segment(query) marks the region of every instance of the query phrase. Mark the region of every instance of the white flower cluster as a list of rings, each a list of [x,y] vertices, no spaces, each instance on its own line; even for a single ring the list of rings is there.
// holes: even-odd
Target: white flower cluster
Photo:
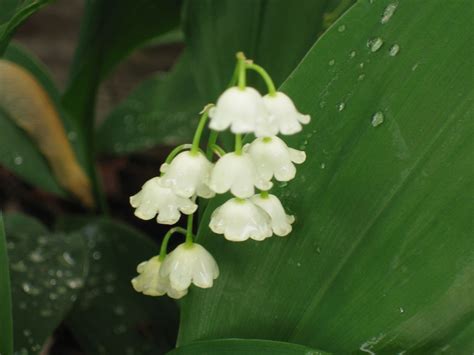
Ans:
[[[138,265],[137,270],[139,275],[132,280],[133,287],[139,292],[153,296],[166,294],[173,298],[180,298],[186,294],[191,283],[202,288],[209,288],[220,273],[216,261],[206,249],[193,241],[192,228],[192,217],[198,208],[196,198],[211,198],[218,194],[230,192],[233,197],[216,209],[212,214],[209,226],[214,233],[221,234],[229,241],[263,240],[273,235],[286,236],[291,232],[295,218],[287,214],[279,199],[268,191],[273,187],[272,179],[286,183],[295,177],[297,164],[303,163],[306,158],[305,152],[288,147],[278,134],[289,135],[302,131],[302,125],[310,122],[310,116],[299,113],[291,99],[283,93],[275,90],[273,83],[264,69],[238,55],[236,86],[229,88],[219,97],[216,106],[207,106],[204,110],[191,147],[187,146],[177,147],[160,168],[161,176],[152,178],[143,185],[141,191],[129,198],[138,218],[149,220],[156,216],[158,224],[176,224],[182,214],[188,215],[188,229],[173,228],[164,238],[160,254]],[[212,142],[208,147],[219,152],[221,157],[214,163],[199,149],[199,142],[208,116],[210,120],[209,128],[216,133],[228,129],[236,136],[235,151],[226,153]],[[270,92],[262,97],[258,91],[245,85],[246,70],[255,70],[264,78]],[[169,238],[176,231],[186,235],[186,242],[167,255],[166,251]],[[241,134],[253,134],[256,138],[249,144],[242,146]]]

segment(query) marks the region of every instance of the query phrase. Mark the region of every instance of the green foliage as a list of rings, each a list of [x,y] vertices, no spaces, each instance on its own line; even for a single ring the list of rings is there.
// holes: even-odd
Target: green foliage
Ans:
[[[158,74],[142,83],[136,90],[109,115],[98,131],[97,139],[100,151],[106,153],[126,153],[149,148],[157,144],[176,145],[185,141],[191,141],[197,122],[199,112],[203,106],[194,84],[194,80],[189,65],[189,57],[185,52],[168,75]]]
[[[203,218],[199,238],[217,259],[222,274],[211,290],[193,290],[183,304],[179,344],[187,344],[198,339],[230,337],[253,337],[293,342],[345,354],[359,350],[394,353],[402,350],[433,352],[455,342],[458,349],[468,349],[472,342],[473,280],[472,217],[467,206],[472,191],[473,111],[471,18],[467,15],[468,1],[447,2],[442,1],[400,2],[391,18],[383,15],[391,1],[381,1],[360,1],[319,40],[281,88],[295,100],[302,112],[310,113],[313,119],[303,134],[287,138],[288,145],[307,151],[308,158],[293,182],[281,185],[276,191],[290,211],[297,217],[293,233],[287,238],[276,238],[263,242],[230,243],[211,233],[207,226],[210,213],[218,204],[212,202]],[[208,74],[215,84],[215,90],[219,90],[220,74]]]
[[[0,212],[0,298],[2,301],[0,304],[0,353],[6,355],[11,355],[13,352],[13,336],[12,313],[11,291],[9,270],[9,266],[7,250],[7,246],[2,215]]]
[[[31,354],[39,353],[43,345],[63,319],[74,302],[84,283],[84,279],[87,272],[87,256],[84,241],[76,236],[66,235],[62,233],[52,233],[40,223],[33,218],[22,215],[5,215],[5,227],[7,236],[12,286],[13,311],[15,351],[25,351]]]
[[[51,1],[52,0],[3,0],[0,4],[0,56],[2,55],[13,33],[19,25],[34,13]]]
[[[92,140],[93,118],[93,111],[96,92],[100,81],[105,78],[115,66],[135,49],[148,41],[173,29],[177,26],[179,18],[179,2],[170,0],[159,0],[155,1],[143,0],[134,1],[122,0],[102,0],[94,1],[90,0],[86,2],[86,7],[82,22],[82,28],[79,43],[71,69],[69,84],[64,96],[65,106],[81,125],[87,140]]]
[[[226,0],[214,1],[187,1],[185,5],[183,23],[185,31],[187,49],[171,73],[164,78],[157,76],[145,82],[111,113],[99,130],[98,137],[101,152],[125,153],[145,149],[157,144],[182,143],[192,138],[199,110],[206,104],[215,101],[219,93],[227,87],[233,70],[235,53],[242,50],[252,58],[269,68],[276,83],[280,84],[301,59],[323,30],[323,19],[330,2],[325,0],[316,1],[310,0],[299,1],[298,6],[290,6],[284,1],[245,0],[241,1]],[[281,23],[292,23],[292,26],[281,26]]]
[[[211,289],[192,288],[183,301],[178,346],[171,354],[327,354],[314,348],[337,353],[378,353],[463,354],[474,350],[474,271],[472,243],[473,222],[468,206],[473,188],[473,119],[472,56],[474,39],[469,1],[422,1],[360,0],[316,42],[317,38],[351,5],[352,0],[303,0],[293,3],[281,0],[188,0],[184,4],[181,32],[178,26],[181,3],[170,0],[87,0],[79,42],[66,92],[61,96],[44,66],[17,45],[6,46],[16,26],[47,2],[4,0],[0,6],[0,54],[31,72],[44,87],[59,112],[79,159],[93,177],[96,147],[103,153],[125,154],[160,144],[177,144],[191,139],[200,108],[215,100],[228,85],[236,51],[243,51],[266,69],[302,112],[311,114],[312,120],[302,134],[284,138],[290,146],[307,151],[307,158],[294,181],[277,185],[274,191],[296,220],[292,234],[285,238],[274,237],[263,242],[230,243],[212,233],[207,226],[212,212],[224,199],[220,197],[210,203],[202,216],[198,238],[218,260],[221,274]],[[63,217],[54,233],[33,218],[10,214],[5,218],[6,244],[0,216],[0,353],[11,354],[13,331],[16,351],[37,353],[63,320],[86,353],[94,354],[163,353],[174,347],[178,325],[176,304],[166,297],[154,298],[135,293],[130,283],[138,263],[158,253],[157,245],[135,230],[106,218]],[[94,133],[95,96],[101,81],[134,49],[144,45],[183,42],[187,47],[169,74],[157,74],[144,82],[108,116],[103,125]],[[33,185],[65,197],[36,145],[11,120],[0,106],[0,163]],[[248,83],[262,89],[262,83],[253,76]],[[96,178],[96,196],[102,195]]]
[[[136,265],[156,254],[158,247],[144,236],[131,228],[106,219],[94,219],[77,217],[63,219],[59,226],[61,230],[76,231],[81,239],[87,244],[89,259],[89,273],[84,289],[68,317],[65,321],[85,351],[91,354],[119,354],[123,353],[152,354],[163,353],[174,346],[177,326],[177,310],[175,304],[168,298],[151,298],[135,292],[131,285],[131,280],[136,274]]]
[[[273,355],[325,355],[330,353],[314,350],[307,347],[296,344],[263,340],[249,339],[219,339],[193,343],[176,349],[167,354],[172,355],[242,355],[246,354]]]

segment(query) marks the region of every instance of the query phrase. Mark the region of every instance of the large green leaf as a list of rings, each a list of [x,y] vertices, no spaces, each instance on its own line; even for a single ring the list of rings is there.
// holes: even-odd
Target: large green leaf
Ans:
[[[220,263],[221,275],[211,290],[192,290],[183,307],[180,337],[181,345],[203,338],[246,337],[288,341],[335,352],[395,352],[422,349],[427,353],[449,347],[452,340],[463,354],[472,352],[472,325],[474,306],[474,252],[472,246],[472,215],[469,207],[473,177],[472,152],[474,148],[472,66],[474,38],[468,0],[448,2],[438,0],[410,2],[360,1],[319,40],[281,88],[293,98],[300,110],[311,114],[312,121],[302,134],[286,139],[291,146],[306,150],[308,157],[294,181],[275,190],[288,210],[296,216],[294,232],[286,238],[275,238],[262,242],[230,243],[211,233],[205,225],[216,203],[209,207],[198,236]]]
[[[5,227],[7,234],[12,286],[13,312],[15,347],[15,351],[33,354],[39,353],[44,343],[63,319],[77,297],[78,293],[84,284],[84,279],[87,272],[87,257],[85,244],[82,239],[77,236],[58,233],[53,234],[40,223],[33,218],[21,215],[13,214],[5,216]]]
[[[220,339],[218,340],[212,340],[193,343],[176,349],[167,354],[171,355],[245,355],[252,354],[267,355],[324,355],[329,353],[314,350],[301,345],[281,342],[269,341],[253,339]]]
[[[191,140],[199,116],[198,112],[202,109],[203,105],[197,92],[189,65],[189,57],[185,52],[171,72],[165,76],[158,74],[142,83],[136,90],[109,115],[98,131],[98,137],[99,151],[107,153],[125,153],[145,149],[157,144],[176,144]]]
[[[0,298],[2,301],[0,304],[0,353],[6,355],[11,355],[13,352],[13,333],[12,316],[11,295],[11,291],[9,270],[9,266],[5,234],[2,215],[0,211]]]
[[[142,261],[147,260],[157,252],[157,246],[141,234],[127,226],[105,219],[92,219],[84,217],[70,218],[63,219],[59,226],[60,229],[71,231],[77,230],[87,244],[90,257],[90,271],[84,289],[66,322],[86,352],[92,354],[161,354],[174,346],[177,327],[177,309],[172,301],[164,297],[156,298],[145,296],[134,291],[130,281],[136,274],[136,266]]]
[[[0,56],[1,56],[7,45],[12,35],[18,26],[30,16],[48,3],[53,0],[3,0],[0,4]]]
[[[184,28],[186,36],[186,42],[192,55],[193,72],[204,101],[213,101],[227,87],[235,65],[235,54],[240,50],[258,63],[267,67],[277,85],[282,83],[312,45],[322,30],[324,13],[329,0],[304,0],[292,5],[283,0],[211,0],[193,1],[186,1],[184,12]]]

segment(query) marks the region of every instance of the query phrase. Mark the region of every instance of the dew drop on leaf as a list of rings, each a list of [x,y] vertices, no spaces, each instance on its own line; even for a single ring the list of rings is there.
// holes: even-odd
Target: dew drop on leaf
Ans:
[[[15,156],[13,160],[15,165],[21,165],[23,162],[23,157],[22,157],[18,155],[16,156]]]
[[[385,24],[390,20],[398,6],[398,4],[396,3],[391,3],[386,7],[384,11],[380,22],[383,24]]]
[[[81,288],[83,285],[84,284],[82,279],[78,278],[74,278],[66,281],[67,286],[72,289],[74,289]]]
[[[344,32],[346,28],[346,26],[344,25],[340,25],[338,28],[338,32]]]
[[[394,44],[390,49],[389,51],[389,55],[392,56],[392,57],[397,55],[400,49],[400,46],[398,44]]]
[[[384,115],[380,110],[373,115],[371,123],[373,127],[376,127],[380,125],[384,122]]]
[[[370,48],[371,52],[376,52],[382,47],[384,42],[383,42],[382,38],[378,37],[372,39],[367,42],[367,46]]]

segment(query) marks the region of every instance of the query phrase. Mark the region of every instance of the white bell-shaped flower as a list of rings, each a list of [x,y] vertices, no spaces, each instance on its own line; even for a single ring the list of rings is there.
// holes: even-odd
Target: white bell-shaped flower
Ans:
[[[219,268],[213,256],[203,247],[200,244],[194,243],[190,245],[183,243],[166,256],[160,271],[160,277],[168,278],[172,288],[179,291],[186,291],[192,283],[201,288],[210,288],[213,284],[213,280],[219,276]]]
[[[252,197],[251,200],[253,203],[263,209],[271,218],[271,223],[272,229],[274,234],[278,236],[285,236],[289,234],[292,230],[292,226],[291,226],[295,219],[293,215],[287,215],[279,199],[275,196],[271,194],[264,196],[257,194]]]
[[[246,87],[243,89],[236,87],[231,87],[222,93],[217,102],[216,106],[211,108],[209,112],[210,122],[209,127],[214,130],[219,131],[223,131],[229,127],[233,133],[250,133],[255,131],[258,122],[266,120],[268,116],[262,97],[258,91],[250,87]]]
[[[306,158],[305,152],[290,148],[286,144],[283,140],[275,136],[271,137],[257,138],[252,143],[245,146],[244,150],[252,159],[256,168],[258,176],[265,181],[271,180],[273,176],[279,181],[288,181],[294,178],[296,173],[296,168],[293,163],[300,164],[304,162]]]
[[[247,198],[253,195],[256,187],[261,190],[269,190],[273,185],[270,179],[262,179],[257,172],[256,167],[249,155],[244,153],[240,154],[232,153],[227,153],[217,161],[211,175],[210,188],[217,193],[221,194],[230,190],[233,195],[242,198]]]
[[[180,219],[180,212],[188,215],[194,213],[198,206],[192,201],[190,199],[178,196],[169,188],[162,186],[159,177],[156,177],[149,180],[143,185],[141,190],[136,194],[130,197],[130,203],[135,209],[135,216],[141,219],[148,220],[153,219],[157,214],[157,221],[161,224],[174,224]]]
[[[223,234],[226,239],[232,241],[244,241],[250,238],[259,241],[272,236],[271,220],[269,215],[261,208],[254,204],[249,199],[244,199],[232,198],[216,209],[212,214],[209,226],[212,231],[217,234]]]
[[[175,194],[181,197],[189,198],[196,194],[201,197],[210,198],[214,196],[214,193],[208,186],[213,165],[205,156],[202,152],[198,152],[194,153],[190,151],[180,152],[169,164],[163,164],[159,170],[165,174],[161,177],[161,185],[172,189]]]
[[[280,133],[286,135],[296,134],[302,130],[302,124],[308,124],[310,121],[310,115],[301,114],[296,108],[292,100],[285,94],[281,92],[278,92],[274,95],[264,95],[263,100],[266,108],[269,114],[269,119],[260,121],[260,122],[254,134],[258,137],[271,136]]]
[[[187,294],[187,290],[177,290],[171,287],[169,279],[160,275],[160,269],[162,268],[162,264],[157,255],[149,260],[141,263],[137,266],[137,271],[139,275],[132,279],[131,283],[136,291],[151,296],[161,296],[166,294],[170,297],[178,299]]]

